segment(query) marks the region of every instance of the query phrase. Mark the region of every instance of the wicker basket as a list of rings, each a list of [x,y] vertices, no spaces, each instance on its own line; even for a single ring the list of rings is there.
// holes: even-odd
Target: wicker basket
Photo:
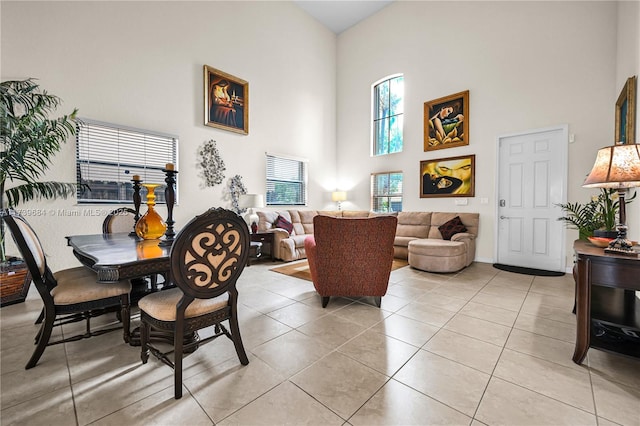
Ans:
[[[27,295],[31,282],[31,278],[26,265],[22,260],[14,260],[0,264],[0,306],[5,306],[17,303],[23,302]]]

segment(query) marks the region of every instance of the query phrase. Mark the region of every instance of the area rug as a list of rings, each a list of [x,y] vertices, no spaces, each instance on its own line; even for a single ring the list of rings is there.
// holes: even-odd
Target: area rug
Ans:
[[[270,269],[271,271],[280,273],[302,279],[312,281],[308,263],[307,260],[302,260],[302,261],[291,263],[285,265]],[[392,270],[395,270],[408,265],[408,261],[401,259],[393,259]]]
[[[500,264],[492,264],[497,269],[504,270],[504,271],[537,276],[562,276],[566,274],[564,272],[552,271],[530,268],[515,266]]]

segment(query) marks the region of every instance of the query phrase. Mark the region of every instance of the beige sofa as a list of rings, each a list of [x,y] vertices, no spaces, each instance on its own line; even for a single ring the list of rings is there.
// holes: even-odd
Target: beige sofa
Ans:
[[[479,218],[478,213],[413,212],[397,212],[398,222],[394,244],[394,257],[409,260],[410,265],[419,269],[435,272],[452,272],[469,265],[475,259],[475,241],[478,232]],[[305,238],[313,233],[313,218],[319,214],[337,217],[364,217],[375,216],[380,214],[367,211],[326,211],[304,210],[283,210],[279,211],[258,211],[258,232],[274,232],[273,256],[286,262],[306,258],[304,243]],[[438,227],[451,219],[458,215],[468,231],[453,236],[450,241],[443,239]],[[279,215],[294,225],[291,233],[281,228],[277,228],[273,225]],[[410,254],[410,244],[412,249]]]

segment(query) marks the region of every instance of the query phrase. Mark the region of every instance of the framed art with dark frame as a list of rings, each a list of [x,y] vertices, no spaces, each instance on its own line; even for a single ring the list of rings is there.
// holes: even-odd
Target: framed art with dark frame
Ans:
[[[633,76],[628,78],[620,94],[616,103],[615,118],[615,144],[635,144],[635,126],[636,104],[636,85],[637,77]]]
[[[430,101],[424,103],[424,152],[429,151],[447,148],[469,145],[469,90],[448,96]]]
[[[247,81],[241,79],[204,64],[204,121],[205,125],[238,133],[248,134],[248,104],[249,86]]]
[[[466,155],[464,156],[451,157],[429,160],[424,160],[420,162],[420,197],[425,198],[448,197],[475,197],[475,155]]]

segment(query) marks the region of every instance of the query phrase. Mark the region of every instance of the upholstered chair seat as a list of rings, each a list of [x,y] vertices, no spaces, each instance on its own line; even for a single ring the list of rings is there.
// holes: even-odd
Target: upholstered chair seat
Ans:
[[[154,318],[163,321],[176,321],[176,306],[184,294],[179,288],[174,288],[149,295],[139,301],[139,308]],[[196,299],[190,304],[185,311],[185,319],[192,318],[212,313],[228,305],[228,294],[226,293],[212,299]]]

